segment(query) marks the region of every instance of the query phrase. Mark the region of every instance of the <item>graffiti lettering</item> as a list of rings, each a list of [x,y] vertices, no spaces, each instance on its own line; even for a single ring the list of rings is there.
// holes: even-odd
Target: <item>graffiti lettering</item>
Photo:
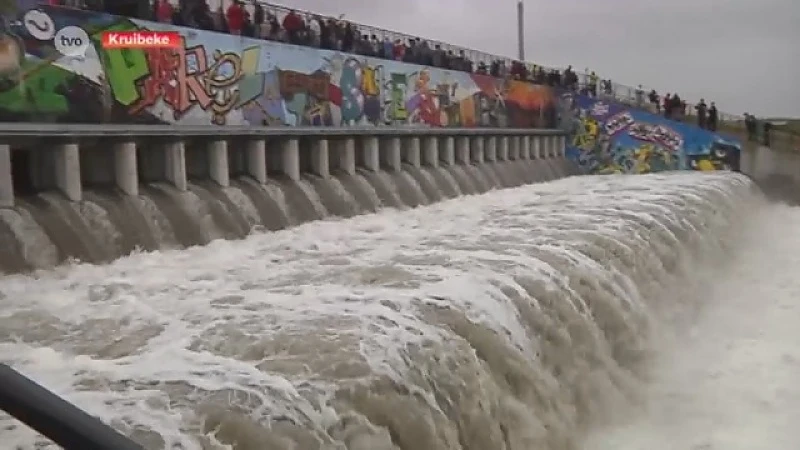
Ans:
[[[632,116],[629,112],[625,111],[614,116],[607,120],[604,126],[604,128],[607,134],[612,136],[620,132],[635,123]]]
[[[290,97],[299,93],[308,94],[320,100],[328,100],[329,94],[330,77],[327,73],[319,72],[309,75],[293,71],[280,70],[279,73],[279,84],[281,94],[285,97]]]
[[[654,134],[656,141],[664,145],[672,151],[679,151],[683,146],[683,139],[681,135],[675,131],[662,125],[657,125],[654,129]]]
[[[242,75],[240,56],[234,53],[214,51],[210,65],[204,49],[201,45],[189,48],[154,48],[144,50],[149,72],[137,81],[140,98],[131,105],[130,114],[138,114],[147,108],[153,107],[160,98],[173,110],[174,119],[178,120],[196,105],[212,114],[212,123],[220,125],[225,124],[226,115],[238,101],[238,92],[234,87]]]
[[[242,66],[240,56],[232,52],[223,53],[218,50],[214,52],[214,62],[211,67],[203,71],[205,92],[212,98],[211,108],[212,110],[212,122],[218,125],[225,125],[227,113],[236,105],[239,99],[239,92],[236,85],[242,76]],[[198,66],[198,69],[202,70],[202,66]]]
[[[704,130],[694,129],[689,125],[670,121],[662,117],[633,109],[629,109],[622,105],[611,105],[611,110],[622,111],[605,121],[600,117],[595,116],[590,112],[604,109],[607,103],[582,95],[562,96],[562,109],[571,112],[574,134],[567,151],[568,156],[592,173],[604,174],[619,173],[645,173],[684,169],[703,170],[724,170],[737,167],[740,149],[735,142],[730,145],[730,152],[723,150],[718,156],[714,150],[721,147],[720,138]]]
[[[170,49],[154,48],[145,50],[149,73],[139,80],[140,94],[139,100],[132,105],[130,112],[135,115],[156,104],[157,100],[161,99],[173,109],[175,119],[179,119],[196,102],[204,109],[208,108],[212,102],[211,98],[204,89],[204,84],[198,71],[188,72],[188,57],[187,53],[194,57],[196,67],[205,69],[206,63],[205,53],[202,47],[196,47],[191,50],[182,48]]]
[[[634,123],[628,130],[629,135],[634,138],[639,140],[651,142],[663,145],[672,151],[678,151],[683,145],[683,139],[678,133],[662,125],[654,125],[643,123]]]
[[[408,113],[404,101],[408,84],[407,75],[399,73],[392,73],[386,86],[386,90],[389,94],[389,98],[386,102],[385,115],[385,123],[404,122],[408,120]]]
[[[376,96],[376,97],[380,95],[380,90],[378,82],[378,74],[381,68],[375,68],[366,66],[362,68],[363,73],[362,76],[362,87],[361,85],[362,93],[366,96]]]
[[[103,64],[109,85],[117,101],[127,107],[128,107],[141,98],[136,85],[136,82],[146,76],[149,72],[148,62],[146,53],[140,49],[103,49],[99,33],[93,37],[95,48],[99,49],[99,55]],[[127,22],[122,22],[111,27],[107,31],[130,31],[140,29]]]
[[[178,49],[104,49],[98,39],[106,31],[166,30],[165,25],[89,11],[48,8],[54,23],[92,23],[93,48],[84,59],[66,65],[52,63],[53,43],[7,32],[0,42],[0,117],[16,120],[71,122],[164,123],[235,125],[318,126],[363,126],[390,123],[434,126],[555,127],[554,96],[550,88],[463,72],[421,67],[400,62],[318,49],[301,49],[290,45],[198,30],[177,30],[184,37]]]
[[[652,136],[651,128],[653,128],[648,124],[639,122],[632,125],[631,126],[628,131],[631,136],[637,139],[650,141]]]
[[[593,106],[591,112],[592,116],[601,117],[607,115],[610,111],[610,106],[603,102],[597,101]]]

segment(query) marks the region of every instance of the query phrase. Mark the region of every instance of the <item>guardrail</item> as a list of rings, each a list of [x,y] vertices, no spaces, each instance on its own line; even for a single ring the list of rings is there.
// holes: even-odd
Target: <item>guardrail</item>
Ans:
[[[466,56],[474,62],[482,62],[489,64],[493,61],[498,60],[503,61],[508,68],[516,58],[493,54],[431,39],[423,38],[431,44],[439,45],[446,50],[452,50],[456,53],[464,51]],[[356,22],[349,19],[342,19],[358,27],[361,34],[377,35],[380,39],[387,37],[394,41],[398,39],[405,41],[419,37],[404,33]],[[258,3],[276,14],[280,23],[282,23],[282,17],[292,10],[304,15],[317,16],[328,18],[328,16],[310,11],[285,6],[277,3],[255,0],[254,3]],[[615,97],[620,101],[636,99],[635,93],[638,88],[612,82]],[[720,112],[720,121],[733,121],[744,120],[741,115]],[[525,64],[538,66],[548,70],[562,70],[563,68],[550,67],[525,60]],[[578,73],[579,80],[585,81],[589,74],[583,73]],[[643,85],[642,89],[646,94],[653,88]],[[218,0],[223,5],[229,4],[231,0]],[[693,111],[695,104],[687,102],[688,107]],[[665,92],[659,92],[660,96]]]
[[[166,140],[173,138],[177,140],[194,137],[251,138],[305,138],[386,137],[435,136],[439,137],[500,136],[563,136],[565,131],[558,129],[469,128],[389,127],[289,127],[187,125],[76,124],[7,122],[0,124],[0,144],[29,144],[46,139],[67,141],[91,138],[109,138],[113,139],[138,138],[162,138]]]
[[[452,50],[456,53],[464,51],[465,55],[474,62],[483,62],[488,64],[495,60],[503,61],[508,68],[515,59],[506,56],[496,55],[485,52],[426,38],[425,40],[431,44],[439,45],[446,50]],[[411,35],[357,22],[347,19],[346,21],[356,26],[361,34],[375,35],[381,39],[386,37],[394,41],[398,38],[405,41],[417,37]],[[259,3],[278,18],[279,24],[287,13],[293,10],[303,15],[328,18],[332,17],[310,11],[285,6],[280,4],[257,0],[253,0],[253,4]],[[617,83],[613,83],[612,96],[619,101],[624,102],[636,101],[636,90],[641,89],[647,94],[652,88],[643,85],[640,89]],[[730,114],[720,111],[719,121],[739,121],[744,119],[741,115]],[[68,7],[83,8],[86,0],[65,0],[64,5]],[[562,70],[559,68],[550,67],[530,62],[524,64],[540,67],[549,70]],[[584,73],[577,73],[582,85],[590,74]],[[216,0],[224,7],[230,4],[231,0]],[[687,102],[688,109],[693,112],[695,104]]]
[[[368,127],[300,127],[289,126],[281,127],[249,126],[177,125],[77,124],[11,122],[0,123],[0,137],[23,137],[116,136],[122,137],[153,136],[174,136],[178,137],[195,136],[320,136],[401,136],[418,135],[457,136],[494,135],[563,135],[564,131],[556,129],[512,128],[454,128],[442,127],[438,128],[409,126],[397,127],[380,126]]]
[[[144,450],[141,446],[94,417],[28,378],[6,364],[0,364],[0,409],[41,434],[66,450]]]

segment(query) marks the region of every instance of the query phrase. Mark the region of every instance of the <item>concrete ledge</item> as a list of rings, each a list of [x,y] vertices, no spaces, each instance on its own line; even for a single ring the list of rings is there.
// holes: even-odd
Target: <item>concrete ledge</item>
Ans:
[[[268,136],[257,136],[252,133],[259,128],[218,127],[167,127],[169,136],[123,137],[124,134],[158,131],[164,127],[126,126],[124,130],[109,126],[43,126],[44,131],[76,133],[71,139],[53,139],[26,145],[0,133],[0,207],[15,207],[15,182],[31,184],[23,189],[27,193],[57,190],[72,202],[81,202],[85,186],[107,185],[129,196],[140,196],[140,183],[167,182],[180,192],[188,191],[190,179],[206,179],[223,188],[230,187],[232,177],[245,175],[262,185],[268,183],[272,173],[294,182],[301,180],[303,173],[312,173],[324,179],[329,178],[332,167],[352,177],[360,167],[370,172],[400,172],[405,164],[416,168],[461,165],[480,165],[486,162],[515,160],[526,157],[525,147],[543,148],[548,158],[564,157],[564,135],[552,130],[495,130],[491,135],[484,129],[344,128],[266,128]],[[0,128],[23,129],[25,124],[4,124]],[[204,139],[209,128],[216,131],[211,139]],[[306,131],[314,131],[309,135],[298,135]]]
[[[443,128],[405,127],[272,127],[226,126],[154,125],[88,124],[15,123],[0,123],[0,139],[7,140],[14,138],[46,138],[58,137],[62,138],[111,137],[178,137],[201,136],[227,137],[238,136],[267,137],[283,137],[294,136],[298,137],[355,136],[422,136],[431,135],[440,136],[533,135],[546,135],[555,136],[565,134],[560,130],[493,128]]]
[[[549,147],[552,155],[563,154],[558,135],[527,130],[522,136],[498,130],[496,134],[435,134],[432,129],[426,134],[311,135],[251,136],[152,136],[137,138],[94,136],[45,140],[33,145],[21,145],[0,135],[0,208],[5,209],[0,221],[16,216],[14,226],[0,226],[0,241],[28,245],[30,235],[20,234],[18,220],[27,221],[25,229],[40,229],[42,244],[58,250],[46,262],[24,250],[6,257],[14,271],[50,267],[71,258],[93,263],[106,262],[140,248],[150,250],[206,244],[216,238],[237,239],[257,228],[276,230],[333,215],[348,217],[389,207],[414,207],[456,196],[518,186],[527,182],[541,182],[576,173],[564,157],[545,161],[524,161],[525,146]],[[48,195],[43,203],[36,196],[54,191],[62,195]],[[71,234],[57,231],[69,227]],[[80,236],[79,242],[66,236]],[[63,204],[52,209],[52,202]]]

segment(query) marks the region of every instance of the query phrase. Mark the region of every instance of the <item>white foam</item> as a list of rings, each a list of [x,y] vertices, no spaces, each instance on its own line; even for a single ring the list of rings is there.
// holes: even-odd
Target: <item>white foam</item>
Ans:
[[[595,450],[654,450],[681,449],[704,450],[793,450],[800,445],[800,301],[800,223],[800,208],[778,205],[772,205],[759,211],[740,242],[736,260],[707,270],[705,300],[697,315],[683,321],[680,335],[671,341],[658,361],[647,397],[647,406],[638,419],[612,430],[599,430],[586,443],[585,448]]]
[[[588,416],[595,416],[636,384],[636,363],[642,357],[653,312],[665,308],[657,302],[679,276],[686,288],[694,262],[715,261],[736,228],[734,218],[745,213],[748,184],[744,178],[728,174],[674,174],[653,176],[583,177],[463,198],[405,212],[391,211],[345,220],[310,223],[281,232],[255,235],[241,241],[216,241],[204,247],[132,255],[105,266],[76,265],[28,276],[10,276],[0,279],[4,307],[0,312],[0,358],[62,395],[153,448],[201,449],[200,438],[208,432],[197,421],[216,421],[217,438],[233,436],[272,448],[304,448],[337,449],[328,440],[347,443],[351,449],[414,448],[459,448],[457,434],[477,448],[557,448],[579,438]],[[3,435],[10,446],[34,443],[33,433],[20,427]],[[282,418],[313,435],[301,438]],[[252,422],[259,432],[244,433],[240,428]],[[387,428],[402,442],[392,444]],[[213,408],[224,410],[220,420]]]

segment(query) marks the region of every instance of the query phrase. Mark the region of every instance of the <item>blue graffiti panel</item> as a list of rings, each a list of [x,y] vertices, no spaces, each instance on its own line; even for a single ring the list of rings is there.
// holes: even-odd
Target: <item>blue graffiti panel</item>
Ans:
[[[572,136],[568,144],[567,155],[590,172],[600,174],[623,173],[646,173],[676,170],[699,170],[703,171],[726,170],[738,171],[741,145],[738,141],[725,138],[718,134],[692,125],[667,119],[658,115],[626,106],[606,99],[599,99],[565,92],[561,97],[562,111],[566,111],[568,123]]]

